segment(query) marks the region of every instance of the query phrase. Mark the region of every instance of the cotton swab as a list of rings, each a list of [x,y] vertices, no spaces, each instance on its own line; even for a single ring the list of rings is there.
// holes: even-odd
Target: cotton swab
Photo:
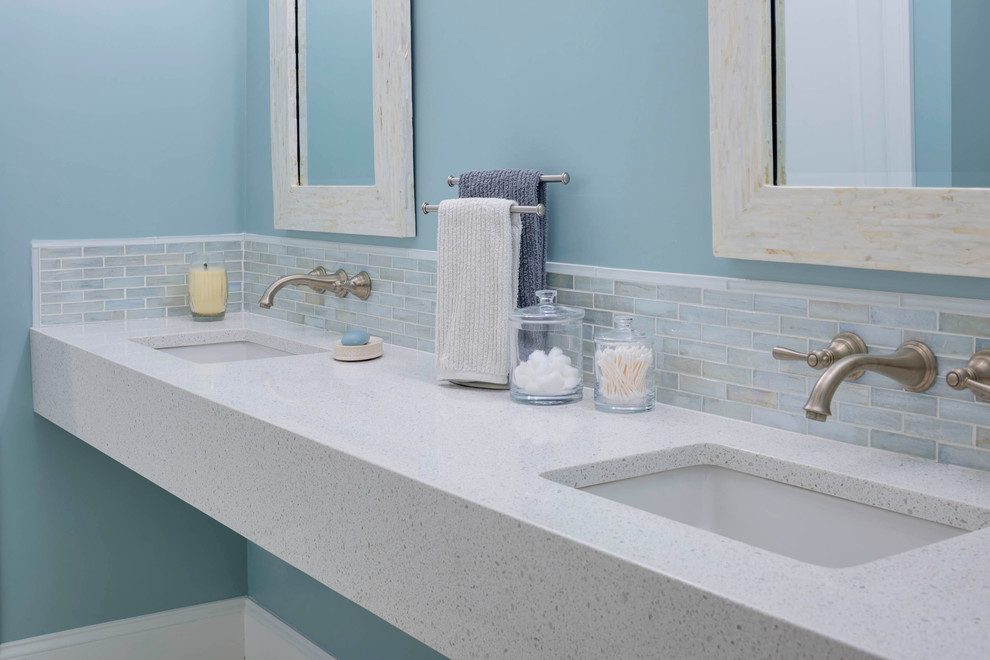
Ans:
[[[599,392],[610,400],[617,402],[633,402],[641,400],[646,393],[646,382],[649,371],[652,367],[653,351],[637,343],[630,343],[601,348],[596,351],[596,367],[598,371],[598,384]]]

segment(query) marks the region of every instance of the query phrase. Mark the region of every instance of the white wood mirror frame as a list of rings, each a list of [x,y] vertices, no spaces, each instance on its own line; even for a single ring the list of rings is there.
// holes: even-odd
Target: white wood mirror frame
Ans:
[[[374,159],[375,184],[371,186],[298,186],[298,158],[296,58],[296,24],[294,0],[269,0],[272,168],[273,176],[275,228],[284,229],[397,237],[415,237],[415,211],[413,163],[410,0],[372,0],[372,19]]]
[[[850,188],[773,186],[770,2],[778,0],[709,0],[709,49],[712,211],[714,255],[721,257],[981,277],[990,277],[990,188]]]

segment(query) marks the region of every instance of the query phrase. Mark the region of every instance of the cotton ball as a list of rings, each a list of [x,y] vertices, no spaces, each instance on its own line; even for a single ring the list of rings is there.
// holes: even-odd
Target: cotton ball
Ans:
[[[526,369],[525,369],[523,365],[519,365],[514,369],[513,380],[519,388],[526,389],[530,386],[530,379]]]
[[[571,364],[571,359],[558,347],[554,347],[548,352],[537,350],[532,352],[527,360],[516,366],[513,373],[514,384],[519,389],[531,394],[544,395],[566,394],[572,392],[580,382],[580,371]]]

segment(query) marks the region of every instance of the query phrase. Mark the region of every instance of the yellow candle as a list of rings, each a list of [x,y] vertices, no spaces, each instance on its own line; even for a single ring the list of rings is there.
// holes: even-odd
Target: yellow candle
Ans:
[[[200,266],[193,266],[189,273],[189,292],[191,309],[196,315],[216,316],[224,313],[227,299],[227,275],[225,267],[209,266],[204,265]]]

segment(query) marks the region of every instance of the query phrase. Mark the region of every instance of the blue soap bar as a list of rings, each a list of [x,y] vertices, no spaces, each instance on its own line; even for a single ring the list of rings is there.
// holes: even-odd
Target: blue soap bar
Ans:
[[[370,335],[366,332],[359,330],[353,330],[344,334],[341,339],[341,344],[345,346],[361,346],[367,344],[370,339]]]

